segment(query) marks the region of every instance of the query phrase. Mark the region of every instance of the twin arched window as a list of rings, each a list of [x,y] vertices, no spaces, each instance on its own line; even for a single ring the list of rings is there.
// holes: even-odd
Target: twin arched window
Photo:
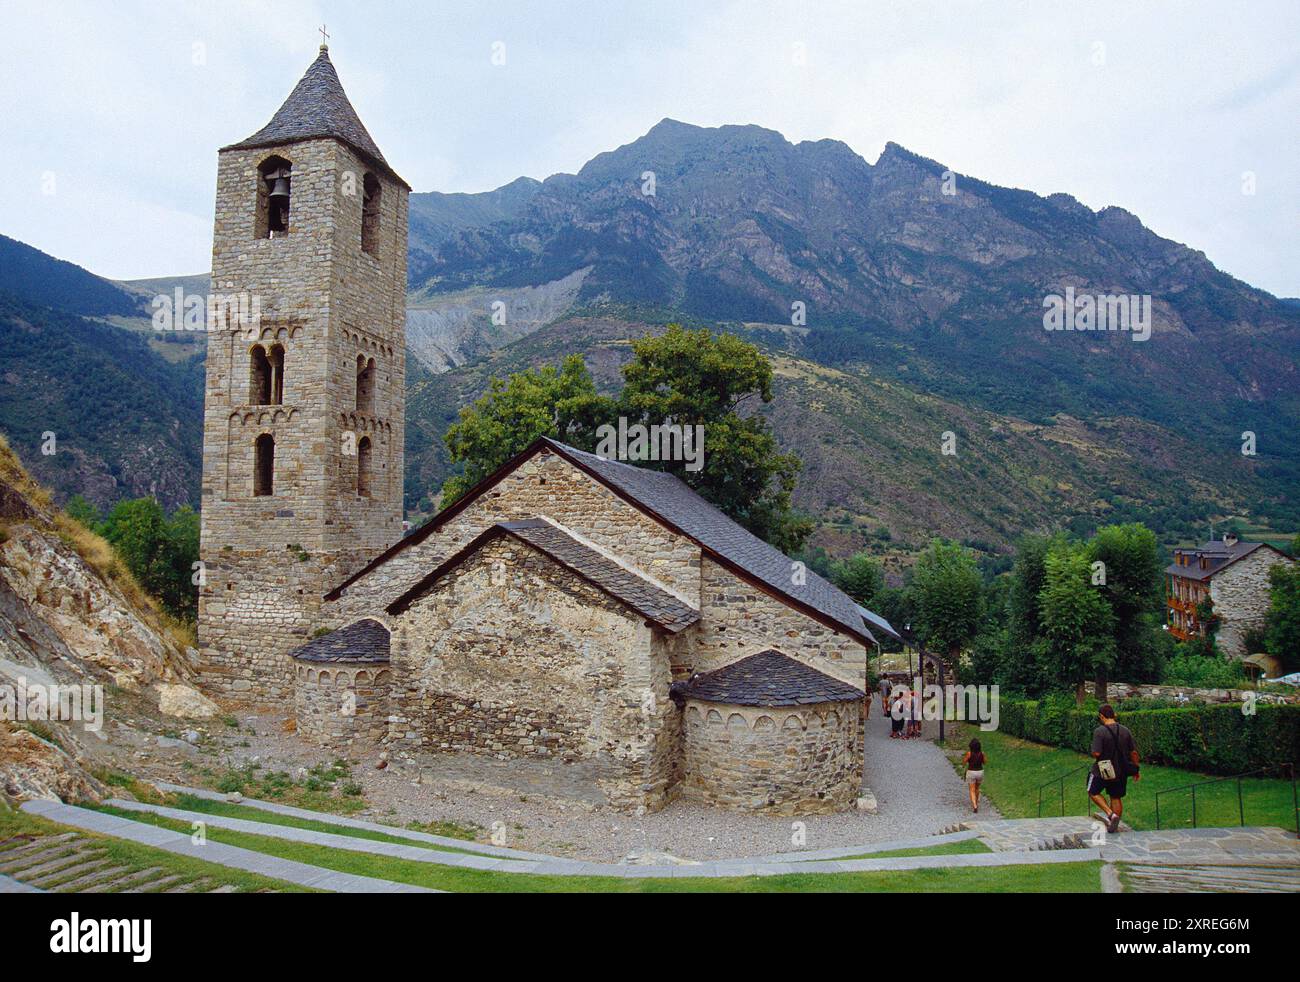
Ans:
[[[255,345],[250,352],[249,405],[282,405],[283,399],[284,347],[278,343],[271,346],[269,351],[260,345]]]

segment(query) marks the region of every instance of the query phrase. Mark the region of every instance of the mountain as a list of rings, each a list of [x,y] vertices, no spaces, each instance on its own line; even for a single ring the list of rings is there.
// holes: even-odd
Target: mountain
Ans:
[[[671,317],[746,329],[791,358],[895,387],[899,394],[930,396],[959,407],[1040,428],[1068,418],[1100,428],[1092,461],[1099,490],[1209,519],[1227,505],[1291,527],[1300,524],[1300,449],[1291,437],[1300,423],[1300,309],[1218,271],[1202,253],[1158,236],[1120,207],[1093,211],[1066,194],[1042,195],[988,185],[890,143],[873,165],[837,141],[792,143],[756,125],[705,129],[666,119],[639,140],[596,157],[575,175],[552,176],[515,204],[513,214],[411,246],[432,258],[412,272],[412,288],[427,304],[474,288],[483,298],[554,283],[583,270],[585,279],[566,317],[608,316],[625,321],[628,336]],[[1150,296],[1150,339],[1139,341],[1132,332],[1051,332],[1044,329],[1044,299],[1071,288],[1079,294]],[[1182,479],[1166,489],[1136,486],[1109,490],[1104,460],[1139,448],[1117,443],[1124,419],[1153,426]],[[956,408],[930,420],[930,438],[911,447],[925,452],[951,424]],[[787,439],[804,454],[812,474],[836,456]],[[1244,431],[1256,433],[1257,456],[1241,456]],[[431,479],[441,471],[436,461],[417,463]],[[791,324],[796,302],[807,312],[804,324]],[[1075,514],[1062,500],[1055,519]],[[421,204],[432,221],[438,201]]]
[[[2,239],[0,253],[15,265],[0,264],[0,423],[35,478],[54,488],[60,502],[77,492],[104,509],[122,498],[154,495],[169,509],[184,502],[197,506],[201,464],[203,385],[202,347],[193,343],[196,333],[174,335],[188,343],[168,344],[149,326],[147,294],[107,280],[10,239]],[[160,349],[173,349],[177,356],[165,356]]]
[[[1219,271],[1202,253],[1158,236],[1120,207],[1092,210],[1064,193],[1046,196],[994,186],[890,144],[872,164],[838,141],[791,142],[759,126],[696,127],[666,119],[636,141],[596,157],[577,173],[517,181],[487,193],[411,195],[408,339],[407,504],[415,518],[429,510],[448,468],[441,438],[459,408],[485,390],[488,376],[582,352],[603,387],[614,388],[631,339],[673,320],[737,331],[759,343],[777,363],[777,399],[767,408],[780,440],[806,460],[795,502],[823,522],[815,541],[837,552],[860,546],[906,549],[937,533],[1000,552],[1022,531],[1132,519],[1150,521],[1168,541],[1202,535],[1208,522],[1234,515],[1264,535],[1300,528],[1300,373],[1300,302],[1273,297]],[[150,293],[203,292],[198,277],[116,284],[80,273],[137,303],[135,317],[108,311],[88,281],[69,309],[94,317],[59,321],[49,292],[28,294],[27,329],[63,331],[83,356],[126,359],[127,372],[104,385],[103,411],[61,420],[78,438],[104,443],[101,469],[118,467],[114,485],[91,481],[91,472],[56,473],[24,444],[25,459],[62,494],[88,487],[100,498],[161,482],[170,496],[181,483],[197,496],[202,344],[155,336],[143,316]],[[1044,331],[1044,300],[1065,291],[1150,296],[1152,334]],[[69,384],[41,362],[39,338],[25,348],[28,393],[0,407],[0,424]],[[99,331],[106,326],[144,334],[145,353]],[[146,428],[141,455],[135,434],[109,447],[109,437],[132,426]],[[142,419],[136,397],[155,408],[158,426]],[[958,438],[955,457],[939,452],[946,432]],[[1257,455],[1241,454],[1246,432],[1254,433]],[[23,439],[47,428],[30,418]],[[0,349],[0,371],[8,371],[13,357]]]
[[[32,304],[81,315],[98,316],[133,316],[140,313],[139,300],[123,287],[96,275],[72,263],[54,258],[22,242],[0,235],[0,290]]]

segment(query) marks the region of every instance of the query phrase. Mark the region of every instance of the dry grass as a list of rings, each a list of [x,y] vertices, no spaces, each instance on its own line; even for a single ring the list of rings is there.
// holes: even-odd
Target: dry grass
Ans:
[[[118,556],[110,543],[55,506],[51,492],[31,478],[4,436],[0,433],[0,479],[15,488],[41,513],[36,522],[43,525],[48,521],[53,525],[53,532],[107,583],[115,586],[140,617],[162,637],[180,650],[196,644],[195,626],[167,614],[156,599],[145,590]]]

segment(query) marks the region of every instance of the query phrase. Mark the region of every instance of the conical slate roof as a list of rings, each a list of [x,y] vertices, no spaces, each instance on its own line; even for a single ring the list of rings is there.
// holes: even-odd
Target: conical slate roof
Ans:
[[[343,142],[391,177],[409,188],[387,162],[363,124],[343,89],[324,45],[318,56],[267,125],[246,139],[222,149],[244,149],[272,146],[314,138],[331,138]]]

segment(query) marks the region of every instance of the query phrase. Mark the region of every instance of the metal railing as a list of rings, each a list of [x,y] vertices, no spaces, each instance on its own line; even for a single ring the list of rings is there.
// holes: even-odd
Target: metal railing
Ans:
[[[1242,779],[1267,776],[1281,771],[1284,779],[1290,779],[1292,794],[1292,810],[1291,823],[1297,835],[1300,835],[1300,800],[1297,796],[1297,783],[1294,763],[1284,764],[1261,768],[1240,774],[1202,781],[1174,788],[1161,790],[1155,794],[1155,813],[1157,830],[1162,827],[1160,804],[1161,796],[1165,795],[1190,791],[1192,828],[1197,828],[1197,789],[1226,782],[1235,782],[1238,806],[1239,826],[1246,826],[1245,818]]]
[[[1058,790],[1061,810],[1060,815],[1065,817],[1065,807],[1064,784],[1066,779],[1091,768],[1091,763],[1087,763],[1066,772],[1038,787],[1038,818],[1043,817],[1043,790],[1054,785],[1058,786]],[[1085,805],[1085,814],[1087,809]]]

